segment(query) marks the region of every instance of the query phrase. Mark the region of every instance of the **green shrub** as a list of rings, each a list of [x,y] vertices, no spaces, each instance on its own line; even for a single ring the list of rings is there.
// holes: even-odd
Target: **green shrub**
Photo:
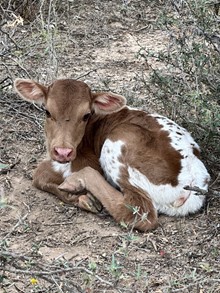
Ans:
[[[219,26],[220,18],[217,14],[216,5],[214,7],[210,1],[198,0],[183,1],[166,1],[166,5],[160,7],[155,28],[166,32],[168,37],[167,46],[161,51],[151,51],[141,48],[139,52],[139,57],[144,58],[146,62],[154,60],[163,64],[160,68],[153,68],[151,65],[151,73],[149,79],[144,81],[151,98],[155,100],[159,109],[188,129],[199,143],[203,151],[202,155],[212,172],[219,171],[220,167],[220,58],[220,37]]]

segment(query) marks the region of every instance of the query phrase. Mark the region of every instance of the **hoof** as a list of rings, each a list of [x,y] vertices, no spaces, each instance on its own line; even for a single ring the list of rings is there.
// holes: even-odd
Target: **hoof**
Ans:
[[[100,213],[102,210],[102,204],[94,197],[89,193],[85,194],[87,195],[83,195],[79,196],[78,201],[78,206],[83,209],[89,211],[93,213]]]

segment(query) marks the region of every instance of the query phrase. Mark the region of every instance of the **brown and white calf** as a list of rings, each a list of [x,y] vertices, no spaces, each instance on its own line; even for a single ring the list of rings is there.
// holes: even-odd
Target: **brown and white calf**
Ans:
[[[18,94],[26,100],[44,104],[46,116],[45,129],[49,158],[39,165],[34,175],[34,185],[38,188],[54,194],[64,201],[81,207],[94,212],[99,211],[101,203],[114,218],[118,222],[124,222],[140,230],[145,231],[152,229],[157,225],[158,212],[173,216],[182,216],[198,211],[204,203],[204,195],[185,189],[187,185],[207,190],[210,177],[204,165],[199,158],[200,148],[188,132],[174,122],[165,117],[126,107],[126,99],[122,96],[108,92],[93,93],[85,82],[69,79],[57,80],[49,86],[45,86],[34,81],[26,79],[15,79],[15,88]]]

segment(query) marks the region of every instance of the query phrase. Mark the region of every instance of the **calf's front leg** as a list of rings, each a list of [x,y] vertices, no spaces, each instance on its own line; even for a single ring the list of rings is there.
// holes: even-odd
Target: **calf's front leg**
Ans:
[[[140,190],[131,189],[127,189],[123,190],[123,193],[117,190],[108,183],[100,173],[90,167],[86,167],[86,168],[74,173],[70,176],[66,178],[64,182],[59,187],[60,190],[68,192],[79,192],[86,189],[94,195],[102,204],[113,217],[117,222],[124,222],[129,225],[141,231],[145,231],[153,229],[157,226],[157,213],[151,201],[147,195],[143,195]],[[134,212],[134,208],[139,211],[136,213]]]
[[[91,193],[85,191],[85,194],[70,194],[69,192],[60,190],[58,187],[64,180],[62,173],[57,172],[53,170],[52,165],[50,160],[46,160],[39,164],[39,165],[34,173],[33,178],[33,185],[37,188],[55,195],[62,201],[69,204],[79,207],[93,213],[99,213],[102,209],[102,205],[93,197]]]

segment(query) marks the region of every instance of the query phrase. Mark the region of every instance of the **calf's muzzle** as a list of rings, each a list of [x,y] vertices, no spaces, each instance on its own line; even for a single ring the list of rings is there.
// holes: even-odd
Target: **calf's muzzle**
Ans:
[[[70,162],[73,158],[75,152],[74,151],[72,148],[66,148],[58,147],[54,147],[54,156],[55,160],[61,163],[65,163]]]

